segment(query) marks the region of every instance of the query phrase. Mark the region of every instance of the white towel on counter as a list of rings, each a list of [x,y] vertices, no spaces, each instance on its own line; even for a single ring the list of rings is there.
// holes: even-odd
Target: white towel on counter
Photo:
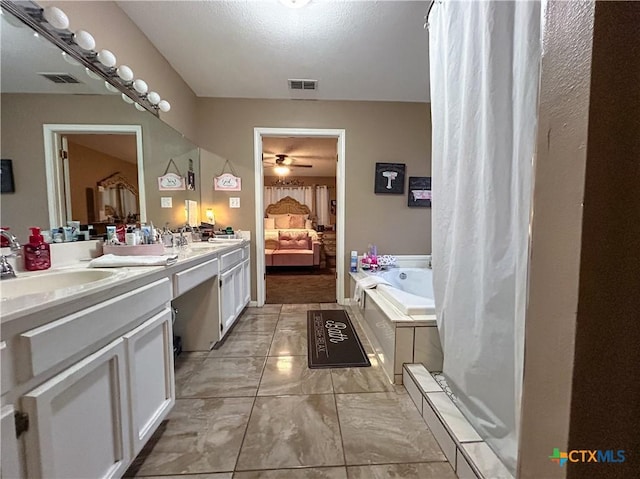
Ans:
[[[378,276],[372,275],[368,275],[356,281],[356,285],[354,293],[354,300],[361,306],[363,306],[364,294],[365,289],[372,289],[377,287],[378,285],[383,284],[390,285],[390,283],[383,278]]]
[[[107,254],[94,259],[89,263],[89,267],[99,268],[112,267],[148,266],[166,266],[176,263],[178,256],[176,255],[158,255],[154,256],[148,255],[129,256],[123,255]]]

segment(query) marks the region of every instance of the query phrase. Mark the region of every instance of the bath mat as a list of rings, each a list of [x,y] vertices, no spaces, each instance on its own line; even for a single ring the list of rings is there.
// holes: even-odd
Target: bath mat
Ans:
[[[309,310],[307,314],[308,350],[308,365],[310,369],[323,368],[367,367],[371,365],[366,353],[346,313],[342,310]]]

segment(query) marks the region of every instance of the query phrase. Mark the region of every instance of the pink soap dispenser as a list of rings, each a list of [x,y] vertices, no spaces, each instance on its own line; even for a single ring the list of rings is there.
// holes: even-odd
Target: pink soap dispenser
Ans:
[[[24,266],[27,271],[36,271],[49,269],[51,267],[50,252],[50,245],[44,241],[43,237],[40,233],[40,228],[36,227],[30,227],[32,233],[29,238],[29,242],[23,246]]]

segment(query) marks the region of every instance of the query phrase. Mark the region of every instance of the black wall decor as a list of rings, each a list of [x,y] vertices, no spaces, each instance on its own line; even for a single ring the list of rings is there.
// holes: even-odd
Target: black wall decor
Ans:
[[[431,207],[431,177],[409,177],[408,185],[408,207]]]
[[[13,178],[12,160],[8,159],[0,159],[0,193],[8,193],[15,192],[14,177]]]
[[[404,164],[392,163],[376,163],[374,193],[379,194],[404,194],[405,173],[406,165]]]

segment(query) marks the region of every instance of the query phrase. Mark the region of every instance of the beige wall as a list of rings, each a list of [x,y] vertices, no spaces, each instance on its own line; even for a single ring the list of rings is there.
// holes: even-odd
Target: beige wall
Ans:
[[[298,180],[302,181],[304,186],[310,186],[315,185],[328,187],[329,196],[329,200],[337,200],[336,177],[311,177],[290,175],[286,177],[289,180]],[[264,176],[264,182],[265,186],[272,186],[274,182],[278,180],[279,176]],[[332,225],[336,225],[336,215],[330,213],[330,220]],[[264,205],[265,209],[269,205]]]
[[[397,162],[406,164],[407,176],[430,176],[431,127],[429,105],[416,103],[218,99],[203,98],[198,101],[197,113],[198,133],[197,142],[201,147],[215,154],[202,155],[203,180],[205,185],[211,185],[213,174],[220,173],[225,159],[229,159],[242,180],[242,191],[237,193],[215,192],[208,186],[209,192],[203,191],[203,207],[207,207],[206,202],[211,201],[222,224],[252,231],[255,238],[255,193],[253,135],[255,127],[346,129],[346,210],[346,236],[345,251],[356,250],[363,252],[369,243],[375,242],[380,253],[405,254],[426,254],[431,252],[431,210],[426,208],[408,208],[406,186],[404,195],[374,195],[374,170],[376,162]],[[229,196],[240,196],[241,208],[233,211],[228,208]],[[254,278],[252,298],[256,298],[256,287]]]
[[[200,177],[199,170],[198,149],[173,129],[149,113],[139,112],[115,96],[105,95],[2,94],[0,100],[2,104],[1,117],[1,157],[13,159],[13,164],[16,192],[2,195],[2,222],[4,226],[10,226],[20,240],[25,240],[29,226],[49,227],[44,151],[43,124],[133,124],[142,126],[147,217],[158,226],[168,222],[173,226],[184,224],[184,199],[200,200],[200,191],[158,192],[157,177],[163,174],[169,159],[174,157],[183,176],[186,172],[188,158],[194,159],[197,182]],[[172,196],[174,205],[172,209],[160,209],[160,196]]]
[[[626,460],[594,472],[592,463],[576,464],[567,471],[568,479],[640,477],[640,291],[640,123],[640,2],[596,2],[591,63],[591,84],[584,202],[583,206],[579,298],[577,311],[569,449],[622,449],[626,451]],[[603,326],[603,318],[607,318],[609,323]]]
[[[531,243],[530,286],[526,325],[524,379],[518,478],[604,478],[637,477],[640,470],[640,401],[640,329],[638,321],[640,314],[640,204],[638,197],[640,178],[640,96],[637,83],[640,76],[640,3],[636,2],[548,2],[540,94],[540,111]],[[570,463],[561,468],[547,459],[555,446],[561,450],[626,450],[626,462],[614,464]]]
[[[589,85],[593,7],[586,3],[580,9],[575,2],[550,2],[544,36],[545,49],[541,70],[541,78],[537,154],[535,166],[529,290],[529,299],[525,329],[525,355],[518,477],[531,479],[565,477],[567,467],[561,468],[547,459],[555,446],[566,452],[570,418],[571,386],[577,309],[583,198],[589,100]]]
[[[63,9],[70,19],[70,30],[85,29],[93,35],[97,43],[96,50],[107,49],[115,54],[119,65],[124,64],[130,66],[137,78],[142,78],[148,83],[150,90],[157,91],[162,97],[170,102],[172,107],[169,112],[160,114],[163,120],[190,139],[194,140],[196,131],[195,118],[196,96],[190,88],[149,40],[119,7],[112,1],[57,1],[39,0],[40,5],[54,5]]]
[[[74,220],[78,220],[82,224],[88,223],[88,210],[86,189],[92,189],[94,196],[94,210],[95,218],[98,219],[97,210],[97,182],[104,178],[118,172],[131,184],[138,188],[137,165],[112,156],[69,141],[68,145],[69,161],[69,178],[71,186],[71,206]],[[132,136],[118,136],[112,135],[111,141],[116,141],[120,140],[131,141]]]

